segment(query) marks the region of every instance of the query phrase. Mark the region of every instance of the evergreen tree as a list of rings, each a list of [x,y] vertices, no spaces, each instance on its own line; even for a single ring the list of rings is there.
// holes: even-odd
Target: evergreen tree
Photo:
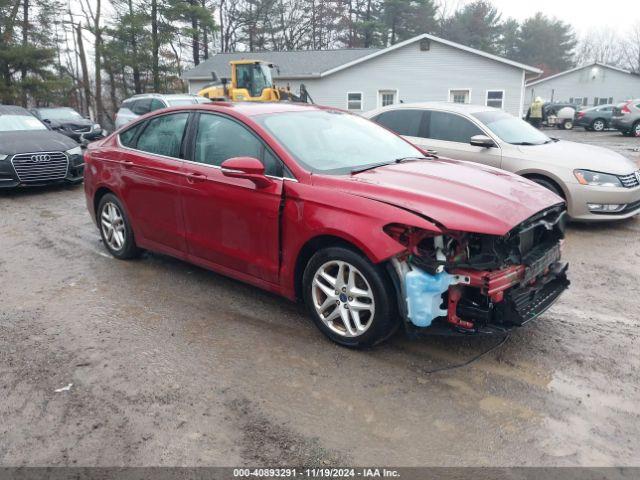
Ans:
[[[551,19],[539,12],[534,16],[524,21],[520,29],[520,33],[517,45],[517,60],[530,65],[538,66],[544,70],[546,74],[558,73],[574,66],[573,57],[573,52],[577,42],[573,30],[568,24],[556,19]]]
[[[442,34],[446,39],[490,53],[498,53],[499,48],[498,46],[502,31],[501,15],[495,7],[489,2],[485,0],[477,0],[466,5],[444,21],[442,28]]]

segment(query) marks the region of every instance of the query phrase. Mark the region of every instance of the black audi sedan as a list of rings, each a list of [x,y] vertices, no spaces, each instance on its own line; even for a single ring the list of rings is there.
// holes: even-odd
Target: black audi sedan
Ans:
[[[86,143],[105,137],[106,133],[100,125],[84,117],[74,109],[67,107],[48,107],[32,109],[31,112],[48,126],[52,130],[57,131],[73,139],[79,143]]]
[[[64,182],[69,183],[82,183],[84,163],[82,150],[78,143],[66,136],[51,130],[42,122],[23,107],[0,105],[0,188],[10,188],[22,186],[39,185]]]

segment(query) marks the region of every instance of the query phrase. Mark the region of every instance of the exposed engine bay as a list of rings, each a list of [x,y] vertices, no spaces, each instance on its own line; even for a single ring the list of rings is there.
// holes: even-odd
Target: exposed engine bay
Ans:
[[[403,299],[400,308],[408,324],[414,327],[437,329],[444,328],[462,333],[491,333],[522,325],[538,316],[552,305],[569,284],[566,274],[568,265],[560,262],[566,219],[565,206],[557,205],[538,213],[517,226],[503,236],[458,232],[446,232],[443,236],[394,224],[387,227],[386,232],[408,248],[406,253],[391,260],[391,264],[398,280],[397,287]]]

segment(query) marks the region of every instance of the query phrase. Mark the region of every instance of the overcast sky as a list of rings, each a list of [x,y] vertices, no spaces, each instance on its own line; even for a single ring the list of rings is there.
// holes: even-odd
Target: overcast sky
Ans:
[[[590,28],[606,26],[615,29],[619,28],[623,32],[636,22],[640,22],[640,0],[510,0],[490,0],[502,12],[503,18],[512,17],[521,20],[531,16],[540,11],[550,16],[554,16],[572,25],[578,34],[583,34]]]

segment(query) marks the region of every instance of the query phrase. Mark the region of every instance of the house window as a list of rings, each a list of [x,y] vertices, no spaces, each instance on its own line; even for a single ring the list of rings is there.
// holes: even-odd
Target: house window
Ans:
[[[450,102],[467,104],[470,103],[470,89],[457,89],[455,90],[449,90],[449,100]]]
[[[388,106],[396,103],[397,90],[379,90],[378,94],[379,98],[379,105],[382,107]]]
[[[486,106],[502,109],[504,102],[504,90],[488,90],[486,100]]]
[[[362,93],[358,92],[351,92],[347,94],[347,110],[362,110]]]

